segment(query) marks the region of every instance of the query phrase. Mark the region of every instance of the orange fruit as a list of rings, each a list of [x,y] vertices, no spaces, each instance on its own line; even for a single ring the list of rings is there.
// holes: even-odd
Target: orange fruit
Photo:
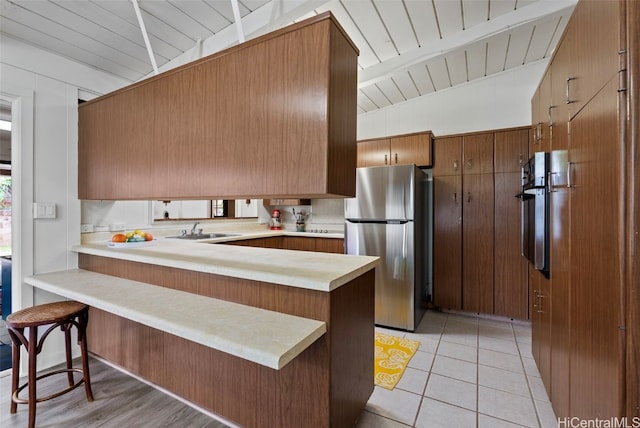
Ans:
[[[120,233],[113,235],[112,240],[112,242],[126,242],[127,240],[126,236],[124,234]]]
[[[153,237],[151,233],[147,232],[146,231],[145,237],[145,241],[152,241],[153,239]]]

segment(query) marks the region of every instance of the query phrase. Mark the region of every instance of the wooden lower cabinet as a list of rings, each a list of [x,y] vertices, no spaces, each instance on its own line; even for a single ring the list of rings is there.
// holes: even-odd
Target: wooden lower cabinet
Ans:
[[[277,236],[279,237],[258,238],[224,242],[220,244],[231,245],[271,248],[304,251],[310,251],[331,253],[344,254],[344,239],[336,238],[301,237],[295,236]]]
[[[532,353],[538,367],[543,382],[548,391],[550,391],[551,379],[551,313],[552,301],[551,296],[550,281],[546,278],[529,263],[529,281],[531,290],[532,308],[531,318],[532,322]]]
[[[327,322],[327,333],[280,370],[275,370],[96,309],[90,308],[88,331],[89,351],[238,425],[249,427],[353,427],[373,391],[374,295],[375,270],[371,270],[331,292],[324,292],[114,259],[79,254],[79,268],[261,308]]]

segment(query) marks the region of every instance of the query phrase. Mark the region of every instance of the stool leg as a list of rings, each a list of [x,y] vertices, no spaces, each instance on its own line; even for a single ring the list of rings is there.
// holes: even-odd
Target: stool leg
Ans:
[[[20,355],[20,342],[18,338],[17,334],[23,335],[23,328],[15,332],[10,328],[9,331],[12,341],[12,383],[11,390],[10,411],[11,415],[17,412],[17,403],[13,399],[13,395],[18,388],[19,384],[19,377]]]
[[[78,322],[79,327],[78,336],[81,351],[82,369],[86,395],[89,402],[95,401],[94,400],[91,387],[87,345],[86,330],[88,322],[88,309],[80,314],[79,313]]]
[[[36,388],[37,366],[37,343],[38,331],[37,327],[29,327],[28,362],[29,367],[28,372],[28,391],[29,399],[28,403],[29,411],[29,417],[28,428],[35,428],[36,407]]]
[[[72,368],[72,364],[71,341],[71,324],[62,324],[62,330],[64,331],[65,339],[66,364],[66,369],[71,370]],[[74,383],[73,372],[71,371],[67,371],[68,385],[73,387]]]

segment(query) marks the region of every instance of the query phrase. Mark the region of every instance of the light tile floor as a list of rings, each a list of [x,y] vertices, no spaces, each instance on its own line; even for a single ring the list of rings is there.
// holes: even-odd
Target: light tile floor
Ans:
[[[357,428],[448,427],[477,427],[481,428],[518,427],[557,427],[557,421],[531,353],[531,325],[523,322],[509,322],[469,315],[428,311],[417,330],[413,333],[381,328],[375,330],[393,335],[419,340],[421,344],[395,389],[391,391],[376,386],[358,424]]]

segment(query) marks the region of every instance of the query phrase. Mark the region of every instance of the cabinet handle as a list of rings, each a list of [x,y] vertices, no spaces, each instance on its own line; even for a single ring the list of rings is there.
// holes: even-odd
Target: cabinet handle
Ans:
[[[571,162],[567,162],[567,173],[566,171],[567,177],[567,187],[569,188],[573,187],[572,183],[571,182],[571,175],[572,177],[571,171],[573,163]]]
[[[520,167],[521,166],[523,165],[523,154],[519,154],[519,159],[518,163]]]
[[[457,192],[454,192],[453,195],[453,200],[456,204],[457,202]]]
[[[398,155],[399,154],[395,153],[395,164],[398,164]]]
[[[471,201],[471,194],[472,193],[468,192],[467,202],[470,203]]]
[[[386,153],[384,156],[385,163],[384,161],[385,165],[389,164],[388,163],[388,157]]]
[[[542,309],[542,300],[544,297],[542,293],[539,293],[538,296],[539,303],[538,304],[538,308],[537,312],[540,313],[544,313],[544,311]]]
[[[548,126],[552,127],[553,125],[552,115],[551,110],[557,107],[555,106],[549,106],[548,111]]]
[[[454,159],[453,166],[454,171],[457,171],[459,167],[458,162],[459,161],[455,160]]]
[[[567,77],[566,80],[566,104],[570,104],[575,102],[575,100],[571,100],[570,93],[570,81],[574,80],[577,78],[575,77]]]
[[[469,159],[467,162],[467,169],[471,170],[472,168],[472,159]]]
[[[551,193],[555,192],[557,191],[553,190],[553,175],[557,174],[550,171],[548,171],[547,174],[547,184],[548,192]]]
[[[534,293],[533,308],[538,308],[538,294],[536,290],[534,290],[533,295]]]

